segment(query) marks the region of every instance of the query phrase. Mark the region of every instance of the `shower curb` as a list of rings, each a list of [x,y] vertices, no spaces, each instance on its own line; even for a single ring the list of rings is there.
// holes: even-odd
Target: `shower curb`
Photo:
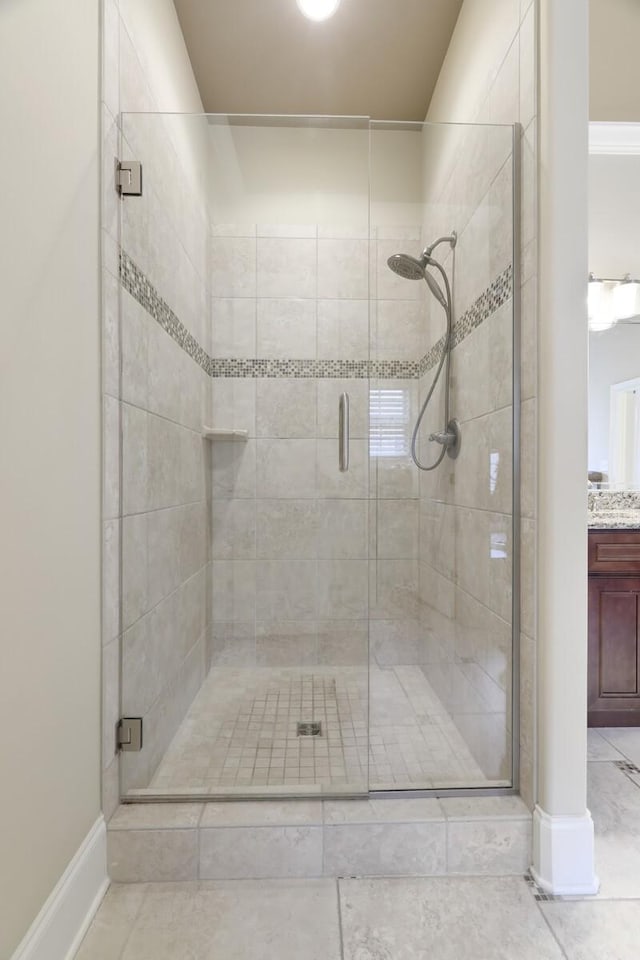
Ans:
[[[424,876],[469,875],[503,876],[522,875],[531,863],[532,814],[518,797],[490,797],[490,811],[483,813],[483,797],[465,803],[468,812],[456,812],[457,801],[426,799],[312,801],[229,801],[206,803],[122,804],[109,822],[107,842],[109,876],[115,882],[299,878],[353,876]],[[401,819],[404,803],[407,807],[406,819]]]

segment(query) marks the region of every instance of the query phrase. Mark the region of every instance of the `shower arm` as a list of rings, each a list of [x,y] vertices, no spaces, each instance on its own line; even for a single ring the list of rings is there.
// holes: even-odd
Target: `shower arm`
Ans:
[[[453,250],[457,243],[457,231],[452,231],[451,235],[446,235],[439,238],[423,250],[423,256],[430,260],[435,249],[443,243],[448,243]],[[432,265],[440,268],[440,265],[434,260]]]

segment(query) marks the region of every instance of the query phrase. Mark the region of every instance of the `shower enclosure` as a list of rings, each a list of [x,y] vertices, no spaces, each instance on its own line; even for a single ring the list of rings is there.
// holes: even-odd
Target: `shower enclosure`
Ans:
[[[121,798],[365,795],[371,791],[511,789],[517,787],[519,388],[517,204],[518,162],[514,127],[373,122],[368,119],[124,114],[120,159],[142,162],[143,195],[123,197],[120,207],[120,372],[121,716],[142,722],[142,749],[121,751]],[[439,246],[437,255],[452,291],[452,331],[447,343],[447,313],[431,282],[413,283],[389,269],[387,259],[400,252],[419,260],[423,249],[455,230],[457,241]],[[439,377],[416,439],[418,460],[429,464],[441,454],[444,409],[460,424],[461,448],[431,471],[418,470],[410,454],[414,425],[448,345],[451,378]]]

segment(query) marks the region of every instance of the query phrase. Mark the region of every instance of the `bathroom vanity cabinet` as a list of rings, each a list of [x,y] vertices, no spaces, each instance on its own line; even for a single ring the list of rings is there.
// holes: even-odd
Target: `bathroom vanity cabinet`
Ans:
[[[588,566],[589,574],[589,645],[588,726],[640,726],[640,529],[596,529],[589,531]]]

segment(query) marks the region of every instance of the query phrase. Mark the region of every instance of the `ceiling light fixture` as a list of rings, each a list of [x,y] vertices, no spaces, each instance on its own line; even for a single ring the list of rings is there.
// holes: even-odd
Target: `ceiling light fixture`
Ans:
[[[588,323],[590,331],[602,331],[610,329],[615,324],[621,321],[629,321],[640,316],[640,282],[634,279],[628,274],[622,279],[600,279],[592,273],[589,275],[588,292]]]
[[[617,284],[614,289],[614,314],[617,320],[624,320],[636,317],[640,314],[640,283],[627,274],[622,281]]]
[[[589,276],[588,289],[588,325],[590,330],[595,331],[601,331],[610,328],[614,323],[611,299],[605,287],[604,281],[596,277],[592,272]]]
[[[303,15],[309,19],[315,21],[322,21],[327,19],[335,13],[340,3],[340,0],[296,0],[298,6]]]

